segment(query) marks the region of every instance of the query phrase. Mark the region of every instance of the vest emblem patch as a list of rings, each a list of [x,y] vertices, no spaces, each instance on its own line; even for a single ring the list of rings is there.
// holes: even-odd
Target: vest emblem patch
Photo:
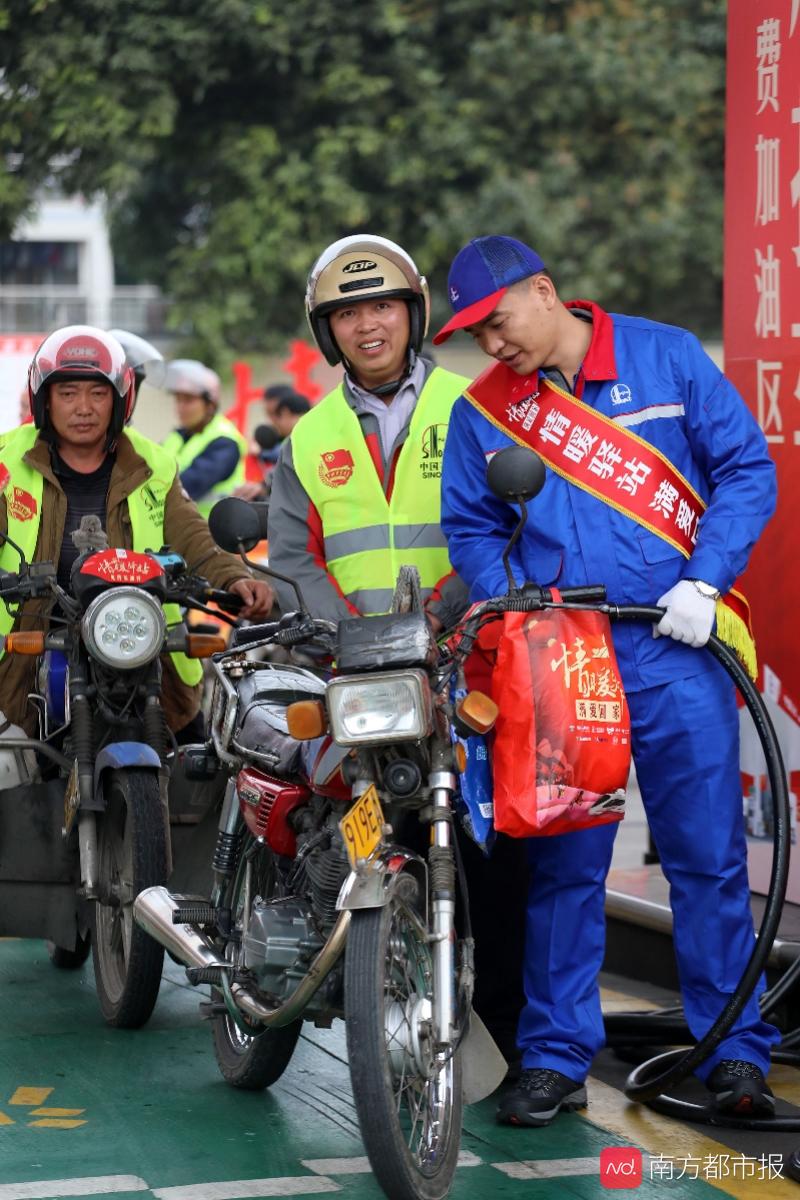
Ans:
[[[27,491],[14,485],[10,497],[7,495],[7,507],[9,515],[19,521],[26,521],[32,519],[37,515],[38,507],[36,499]]]
[[[436,478],[441,478],[442,460],[447,430],[447,425],[443,423],[429,425],[423,433],[421,447],[421,473],[423,479]]]
[[[343,448],[336,450],[322,453],[320,465],[318,469],[320,478],[325,485],[336,488],[343,485],[351,478],[354,468],[354,464],[351,452]]]

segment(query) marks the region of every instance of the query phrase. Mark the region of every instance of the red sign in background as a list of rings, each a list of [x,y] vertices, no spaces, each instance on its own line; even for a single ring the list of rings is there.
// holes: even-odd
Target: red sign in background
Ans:
[[[759,541],[742,582],[752,608],[761,669],[760,686],[777,727],[792,783],[794,818],[800,794],[800,624],[798,620],[800,572],[800,0],[729,0],[726,135],[724,304],[725,370],[747,401],[766,436],[778,471],[779,509]],[[771,809],[762,756],[750,725],[744,722],[742,759],[750,836],[763,847],[750,844],[751,883],[759,892],[767,882]],[[789,898],[800,902],[800,872],[794,869]]]

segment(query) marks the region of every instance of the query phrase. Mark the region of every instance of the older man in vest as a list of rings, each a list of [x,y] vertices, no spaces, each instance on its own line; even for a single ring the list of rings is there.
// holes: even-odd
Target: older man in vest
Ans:
[[[8,434],[0,452],[0,461],[10,475],[0,500],[0,530],[20,546],[27,560],[56,562],[59,583],[68,588],[71,568],[79,552],[72,537],[86,515],[98,515],[110,546],[142,551],[168,544],[190,563],[203,563],[203,572],[213,585],[233,592],[244,600],[243,616],[257,618],[269,612],[273,598],[270,586],[250,578],[238,559],[216,548],[205,521],[180,486],[174,458],[139,432],[124,427],[132,412],[135,396],[134,373],[119,342],[111,334],[89,326],[68,326],[49,335],[36,352],[29,371],[29,395],[33,422]],[[177,733],[191,724],[200,709],[201,666],[181,654],[164,661],[162,701],[167,724]],[[10,722],[34,731],[36,717],[26,698],[34,687],[35,659],[14,655],[0,660],[0,708]],[[16,615],[0,602],[0,636],[17,628],[32,629],[48,621],[52,600],[29,600]],[[18,570],[19,557],[7,541],[0,546],[0,570]]]
[[[313,336],[329,364],[345,366],[344,381],[300,420],[284,444],[272,480],[269,527],[270,564],[299,583],[315,616],[332,620],[388,612],[400,565],[411,564],[418,568],[426,611],[436,632],[455,623],[467,606],[466,588],[451,567],[440,521],[441,465],[451,408],[469,380],[436,366],[420,353],[429,318],[428,285],[409,255],[398,245],[382,237],[367,235],[342,238],[324,250],[309,273],[305,311]],[[525,893],[524,865],[518,846],[501,837],[488,863],[471,843],[463,845],[470,885],[478,971],[476,1008],[508,1057],[515,1057],[514,1031],[521,1004],[522,919]],[[279,600],[288,608],[295,604],[294,594],[278,585]]]

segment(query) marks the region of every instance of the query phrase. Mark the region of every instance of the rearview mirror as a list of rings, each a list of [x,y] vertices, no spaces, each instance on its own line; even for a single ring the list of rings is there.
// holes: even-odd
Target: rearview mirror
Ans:
[[[210,532],[218,546],[229,553],[236,553],[243,549],[247,553],[267,537],[267,524],[268,504],[263,502],[252,502],[236,497],[226,497],[216,503],[209,514],[208,523]]]
[[[501,450],[492,457],[487,469],[487,483],[496,497],[510,503],[527,502],[540,492],[545,483],[546,471],[543,461],[534,451],[522,446],[512,446]]]
[[[543,461],[535,452],[523,446],[515,445],[498,452],[492,457],[487,469],[487,483],[497,499],[520,505],[520,520],[505,549],[503,556],[510,594],[517,590],[510,560],[511,554],[521,535],[527,520],[526,503],[540,492],[545,483],[546,471]]]

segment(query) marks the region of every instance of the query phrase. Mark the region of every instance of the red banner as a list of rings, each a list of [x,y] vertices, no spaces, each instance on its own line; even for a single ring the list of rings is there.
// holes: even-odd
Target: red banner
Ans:
[[[758,544],[742,584],[750,601],[762,675],[762,689],[778,722],[796,805],[800,790],[800,737],[795,702],[800,696],[800,646],[793,589],[800,560],[800,523],[797,517],[800,471],[800,0],[729,0],[725,212],[724,328],[726,372],[744,396],[766,436],[778,470],[779,508]],[[768,822],[762,822],[765,780],[750,726],[743,724],[743,759],[750,833],[757,837],[769,835]],[[800,901],[800,879],[791,898]]]

